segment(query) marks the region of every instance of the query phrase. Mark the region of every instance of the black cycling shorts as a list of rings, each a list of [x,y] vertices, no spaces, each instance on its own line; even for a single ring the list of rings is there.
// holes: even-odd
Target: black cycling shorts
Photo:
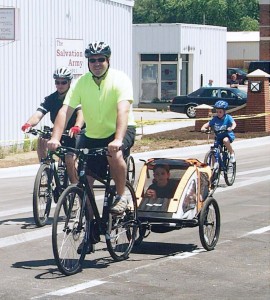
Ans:
[[[90,138],[82,134],[77,142],[76,148],[80,149],[81,148],[86,148],[90,149],[103,147],[107,147],[109,143],[113,141],[114,139],[115,134],[112,134],[112,135],[106,138],[102,139],[96,139]],[[108,161],[106,160],[108,159],[101,156],[98,156],[94,158],[89,158],[88,161],[87,165],[90,170],[98,175],[103,178],[106,176]],[[135,140],[136,132],[136,128],[133,126],[128,126],[125,136],[123,140],[123,154],[124,158],[129,156],[130,152],[130,149],[133,145]]]

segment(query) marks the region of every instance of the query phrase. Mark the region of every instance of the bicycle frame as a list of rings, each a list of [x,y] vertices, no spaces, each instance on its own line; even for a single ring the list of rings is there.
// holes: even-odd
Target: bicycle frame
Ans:
[[[113,197],[116,191],[114,187],[110,185],[111,179],[109,169],[105,179],[103,179],[94,173],[89,170],[89,175],[102,184],[100,185],[95,185],[94,188],[105,188],[105,192],[103,204],[102,215],[100,216],[95,197],[93,190],[90,186],[87,177],[88,176],[86,171],[87,169],[87,162],[83,158],[81,159],[82,165],[79,175],[79,180],[78,187],[82,188],[84,192],[83,196],[83,200],[81,214],[88,210],[88,214],[91,215],[90,209],[92,209],[93,214],[96,224],[98,224],[98,228],[95,227],[95,229],[98,229],[98,232],[94,232],[99,235],[106,235],[106,224],[109,217],[109,207],[112,205]],[[92,220],[87,220],[90,221]]]
[[[230,154],[228,150],[224,144],[220,144],[217,139],[217,137],[215,137],[214,145],[210,147],[210,151],[206,154],[204,161],[207,164],[211,166],[212,170],[211,190],[213,190],[209,193],[213,194],[218,185],[221,172],[223,172],[223,174],[225,181],[228,186],[230,186],[234,183],[236,174],[236,163],[231,163],[230,160]],[[213,157],[213,160],[210,158]]]
[[[214,151],[215,159],[216,163],[218,163],[218,168],[219,166],[220,171],[227,172],[226,166],[226,162],[228,157],[228,151],[225,145],[220,145],[216,139],[215,138],[214,146],[210,147],[212,148],[210,149]]]
[[[55,188],[53,189],[54,197],[54,201],[57,202],[57,200],[61,194],[64,189],[66,188],[68,181],[67,173],[66,175],[65,175],[63,183],[60,182],[60,180],[58,172],[58,167],[56,167],[56,161],[54,157],[54,155],[58,156],[61,161],[62,164],[66,164],[64,162],[64,157],[56,152],[50,151],[48,151],[47,157],[44,159],[42,159],[42,164],[47,164],[50,168],[50,178],[49,176],[50,189],[52,189],[52,184],[54,178],[55,184]]]

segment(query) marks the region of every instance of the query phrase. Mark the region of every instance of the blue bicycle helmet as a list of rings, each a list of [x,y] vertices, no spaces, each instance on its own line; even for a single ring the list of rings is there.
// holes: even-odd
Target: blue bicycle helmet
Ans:
[[[215,109],[222,109],[226,110],[228,107],[228,103],[226,101],[220,100],[216,102],[214,106]]]
[[[93,43],[91,43],[87,46],[89,47],[85,49],[85,57],[88,58],[89,58],[94,55],[100,54],[105,56],[108,58],[110,58],[111,54],[111,50],[109,45],[103,42],[97,41]]]

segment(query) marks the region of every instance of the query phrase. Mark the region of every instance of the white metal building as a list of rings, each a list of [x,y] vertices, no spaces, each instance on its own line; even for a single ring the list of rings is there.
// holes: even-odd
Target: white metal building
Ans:
[[[245,62],[247,63],[254,60],[259,60],[260,37],[260,31],[245,31],[243,32],[227,32],[227,54],[228,64],[232,67],[236,66],[232,63],[234,62],[238,63],[242,61],[243,67]]]
[[[52,75],[55,68],[61,65],[69,65],[78,76],[87,71],[87,64],[84,58],[84,50],[90,41],[102,40],[110,44],[112,49],[111,66],[122,70],[132,77],[132,18],[133,0],[6,0],[0,0],[0,100],[1,104],[0,117],[1,122],[0,131],[0,146],[23,140],[23,136],[20,127],[33,113],[44,98],[55,90],[54,82]],[[45,118],[47,125],[49,119]]]
[[[216,86],[222,86],[226,85],[227,52],[226,35],[227,29],[222,27],[203,25],[185,24],[135,24],[133,27],[133,72],[134,94],[137,104],[141,102],[151,102],[156,99],[163,100],[168,100],[177,95],[184,95],[197,89],[202,85],[206,85],[209,79],[213,79]]]

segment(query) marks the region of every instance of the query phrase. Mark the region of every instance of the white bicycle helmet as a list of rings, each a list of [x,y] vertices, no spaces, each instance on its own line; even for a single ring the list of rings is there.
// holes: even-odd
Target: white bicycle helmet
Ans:
[[[63,79],[71,80],[73,78],[73,74],[72,73],[68,68],[64,67],[60,67],[56,69],[53,75],[53,78],[56,79],[62,78]]]
[[[111,54],[111,50],[109,45],[103,42],[97,41],[92,43],[91,43],[87,46],[89,47],[85,49],[85,57],[88,58],[89,58],[94,55],[100,54],[105,56],[108,58],[110,58]]]

